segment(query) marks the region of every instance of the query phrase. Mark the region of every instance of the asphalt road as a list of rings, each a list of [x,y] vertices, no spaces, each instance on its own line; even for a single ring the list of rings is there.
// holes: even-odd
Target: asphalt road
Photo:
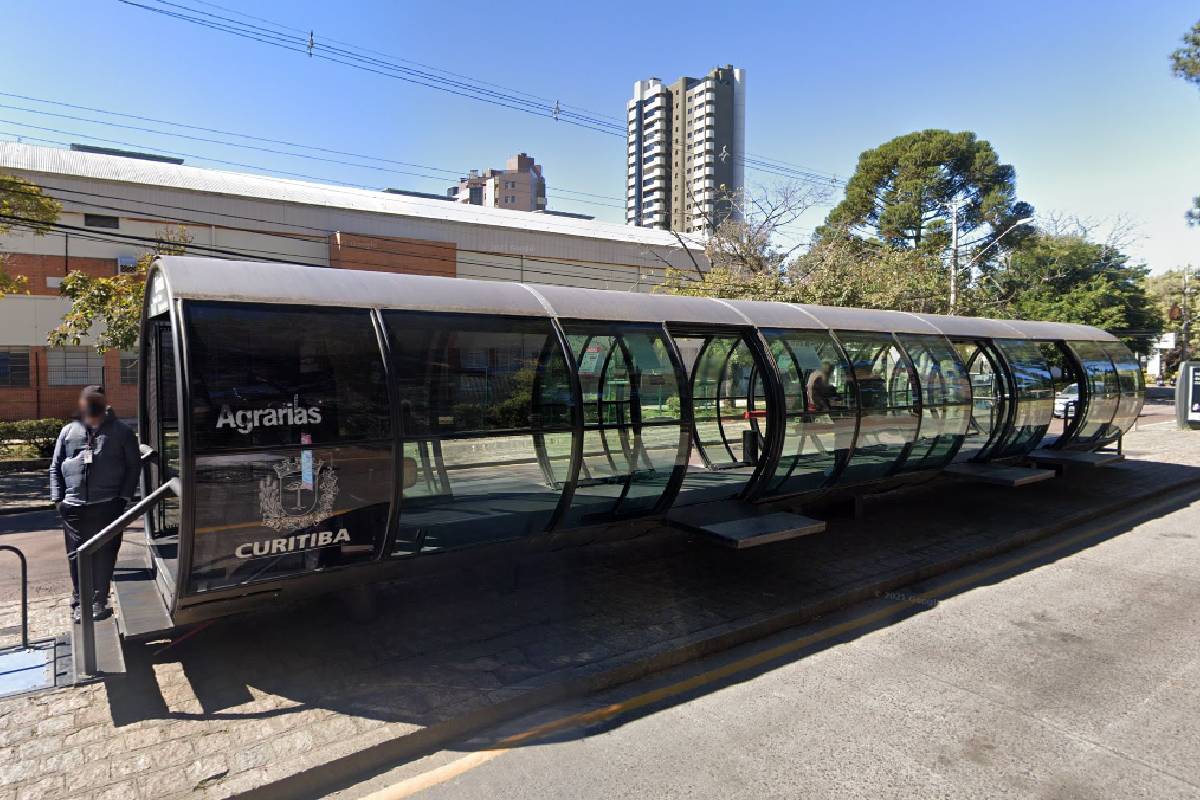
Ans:
[[[63,538],[55,510],[45,510],[16,514],[0,515],[0,544],[19,547],[28,559],[30,597],[60,597],[71,592]],[[0,553],[0,602],[16,600],[20,597],[19,573],[16,560],[10,553]],[[0,627],[7,623],[0,620]]]
[[[761,643],[599,696],[544,710],[446,750],[406,764],[335,795],[339,800],[411,797],[492,800],[499,798],[936,798],[1199,798],[1200,792],[1200,502],[1195,494],[1185,503],[1142,510],[1151,521],[1072,531],[1041,544],[866,604]]]

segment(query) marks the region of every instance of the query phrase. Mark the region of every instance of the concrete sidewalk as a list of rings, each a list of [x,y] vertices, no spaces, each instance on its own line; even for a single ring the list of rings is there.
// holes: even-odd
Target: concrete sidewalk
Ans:
[[[478,574],[384,587],[379,619],[349,623],[339,603],[329,598],[258,615],[221,621],[178,644],[154,643],[129,653],[131,674],[111,682],[0,701],[0,799],[35,797],[125,798],[222,797],[253,791],[271,797],[303,788],[312,795],[341,776],[416,754],[469,730],[569,694],[601,688],[793,625],[827,611],[1021,544],[1175,487],[1200,484],[1200,435],[1155,429],[1134,434],[1126,442],[1128,462],[1015,490],[943,481],[870,500],[864,520],[833,520],[824,535],[742,553],[711,548],[675,531],[658,529],[632,540],[532,556],[522,562],[524,579],[515,591],[499,590],[495,576]],[[66,629],[66,600],[39,600],[32,611],[35,635],[57,634]],[[0,606],[0,621],[15,616],[15,605]]]

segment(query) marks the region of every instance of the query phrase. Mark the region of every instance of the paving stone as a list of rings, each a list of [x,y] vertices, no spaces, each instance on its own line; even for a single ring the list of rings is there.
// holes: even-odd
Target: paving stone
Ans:
[[[65,783],[63,776],[50,776],[18,787],[15,794],[16,800],[49,800],[63,796]]]
[[[129,800],[138,796],[137,790],[134,783],[130,781],[126,781],[106,786],[98,790],[91,796],[90,800]]]
[[[1006,493],[968,485],[923,487],[872,498],[865,520],[832,519],[827,534],[735,554],[702,545],[674,530],[655,525],[638,537],[530,556],[521,564],[515,589],[501,590],[482,573],[456,578],[437,576],[381,587],[381,607],[392,610],[373,621],[349,622],[321,603],[286,607],[266,614],[222,620],[188,643],[144,661],[151,667],[136,678],[142,685],[96,685],[0,701],[0,800],[21,792],[48,797],[168,798],[175,796],[223,798],[481,707],[514,699],[576,667],[655,648],[711,628],[823,601],[841,591],[993,545],[1029,525],[1197,473],[1200,453],[1195,436],[1182,445],[1174,431],[1166,435],[1135,434],[1142,455],[1130,463]],[[30,621],[47,635],[65,629],[67,603],[56,597],[35,602]],[[0,604],[0,612],[16,613],[14,604]],[[617,526],[623,536],[635,528]]]

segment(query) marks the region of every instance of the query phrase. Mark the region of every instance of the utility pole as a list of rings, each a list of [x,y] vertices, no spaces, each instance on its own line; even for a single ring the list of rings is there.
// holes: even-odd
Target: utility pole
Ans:
[[[958,221],[959,203],[956,199],[951,205],[951,214],[952,236],[950,266],[950,297],[949,301],[950,313],[954,313],[957,305],[958,285],[959,228]]]
[[[1182,338],[1180,360],[1181,362],[1188,361],[1189,355],[1191,316],[1189,304],[1189,278],[1191,271],[1191,264],[1184,267],[1183,284],[1182,317]]]

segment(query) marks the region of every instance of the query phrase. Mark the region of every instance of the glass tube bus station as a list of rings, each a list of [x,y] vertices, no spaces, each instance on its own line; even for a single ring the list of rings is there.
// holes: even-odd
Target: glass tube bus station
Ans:
[[[149,511],[145,587],[122,581],[121,591],[152,593],[158,611],[125,613],[126,635],[260,607],[264,602],[402,576],[424,558],[645,516],[753,514],[765,501],[787,499],[798,509],[827,497],[872,492],[962,465],[1004,465],[1025,461],[1033,453],[1088,453],[1112,444],[1135,421],[1144,399],[1141,372],[1132,354],[1111,335],[1091,327],[582,289],[181,257],[162,257],[150,274],[142,330],[140,423],[143,441],[157,452],[146,472],[146,494],[175,477],[176,493]],[[1079,403],[1057,436],[1049,436],[1056,379],[1079,384]]]

